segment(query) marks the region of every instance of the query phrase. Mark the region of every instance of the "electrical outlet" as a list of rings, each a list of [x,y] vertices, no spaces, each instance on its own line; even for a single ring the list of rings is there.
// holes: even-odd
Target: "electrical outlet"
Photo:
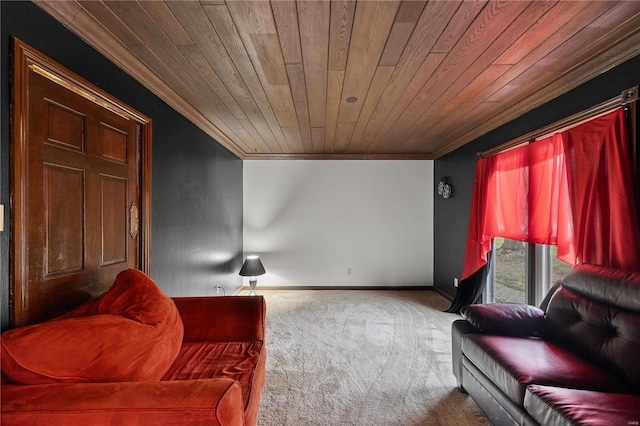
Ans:
[[[221,289],[221,287],[218,283],[218,285],[216,285],[216,294],[219,294]]]
[[[453,279],[453,283],[454,287],[458,287],[459,282],[458,279],[459,278],[454,277]]]
[[[352,275],[352,268],[348,268],[347,271],[347,275]]]

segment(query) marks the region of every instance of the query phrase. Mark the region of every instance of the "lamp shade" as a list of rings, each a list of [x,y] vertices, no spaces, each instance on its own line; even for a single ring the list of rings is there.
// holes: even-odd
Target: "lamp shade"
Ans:
[[[266,272],[258,256],[248,256],[245,261],[238,275],[245,276],[250,276],[250,277],[262,275]]]

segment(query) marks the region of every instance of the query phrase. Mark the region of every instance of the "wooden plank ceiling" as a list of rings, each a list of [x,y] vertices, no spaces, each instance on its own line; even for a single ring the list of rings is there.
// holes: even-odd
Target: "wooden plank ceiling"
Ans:
[[[241,158],[382,158],[437,158],[640,53],[640,1],[246,1],[71,1],[43,0],[36,3]]]

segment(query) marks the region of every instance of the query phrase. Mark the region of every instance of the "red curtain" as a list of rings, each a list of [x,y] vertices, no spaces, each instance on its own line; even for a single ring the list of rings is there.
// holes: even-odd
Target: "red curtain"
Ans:
[[[550,137],[479,160],[477,164],[462,280],[470,276],[487,262],[487,254],[491,249],[491,238],[500,237],[540,244],[557,245],[559,258],[569,264],[590,263],[640,271],[640,234],[634,198],[630,151],[622,108],[612,112]]]

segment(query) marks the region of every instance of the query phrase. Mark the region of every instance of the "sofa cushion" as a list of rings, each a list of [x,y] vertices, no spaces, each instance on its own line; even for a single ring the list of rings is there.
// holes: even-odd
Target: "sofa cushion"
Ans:
[[[76,309],[71,313],[44,323],[11,330],[2,334],[1,364],[3,372],[12,383],[30,384],[61,382],[90,382],[151,381],[160,380],[176,357],[182,343],[183,329],[180,317],[173,301],[162,292],[152,279],[137,270],[130,269],[119,273],[111,288],[101,296]]]
[[[262,389],[262,383],[254,383],[255,380],[263,376],[264,369],[265,355],[262,341],[252,341],[248,342],[211,342],[185,343],[182,347],[174,362],[161,380],[187,380],[217,378],[223,377],[237,380],[241,385],[244,407],[248,405],[252,389]]]
[[[640,386],[640,365],[637,361],[640,350],[640,272],[626,272],[604,267],[589,265],[579,265],[563,280],[563,284],[554,294],[547,308],[547,335],[554,342],[588,358],[628,381],[636,387]]]
[[[480,331],[485,333],[494,334],[516,336],[532,336],[538,333],[543,329],[545,316],[544,311],[534,306],[523,304],[511,304],[495,303],[493,304],[469,305],[462,308],[460,312],[463,317]]]
[[[637,424],[640,419],[640,395],[609,393],[544,386],[532,385],[527,388],[524,405],[528,413],[541,425],[626,425]]]
[[[526,338],[472,333],[463,336],[462,349],[464,355],[516,404],[523,404],[526,386],[530,384],[553,385],[605,391],[631,391],[630,386],[625,382],[611,375],[606,371],[552,343],[536,338]]]

